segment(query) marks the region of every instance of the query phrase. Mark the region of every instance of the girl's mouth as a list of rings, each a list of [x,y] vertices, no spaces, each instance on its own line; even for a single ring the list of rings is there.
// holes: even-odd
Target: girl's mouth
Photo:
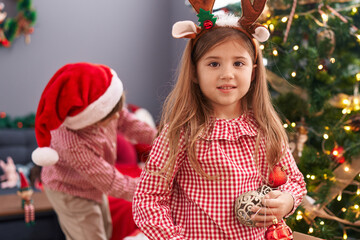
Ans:
[[[234,89],[237,87],[231,86],[221,86],[216,88],[219,88],[217,89],[226,90]]]

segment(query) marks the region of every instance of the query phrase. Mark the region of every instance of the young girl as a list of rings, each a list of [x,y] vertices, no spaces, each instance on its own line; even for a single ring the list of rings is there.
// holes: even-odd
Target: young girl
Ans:
[[[124,101],[123,86],[115,71],[104,65],[85,63],[66,64],[56,72],[47,85],[41,96],[36,116],[35,127],[36,136],[39,147],[32,153],[32,158],[35,163],[42,166],[41,178],[47,196],[57,214],[61,228],[67,239],[100,239],[104,240],[110,239],[112,232],[112,226],[107,195],[131,201],[133,196],[138,179],[127,177],[115,169],[117,132],[136,142],[151,144],[156,134],[156,130],[138,119],[123,107]]]
[[[286,133],[272,105],[267,87],[265,72],[261,52],[253,36],[240,26],[223,24],[223,19],[218,18],[215,26],[208,29],[182,28],[183,35],[192,38],[188,43],[184,52],[178,79],[164,106],[159,135],[154,142],[146,168],[142,175],[133,200],[134,221],[150,239],[250,239],[263,239],[267,226],[271,225],[275,218],[279,220],[291,214],[300,203],[306,191],[304,181],[288,148]],[[276,190],[269,192],[263,200],[264,208],[253,207],[255,227],[245,226],[236,219],[234,208],[235,199],[241,194],[253,190],[268,183],[268,172],[277,164],[285,167],[288,181]],[[235,17],[226,16],[225,21],[237,24]]]

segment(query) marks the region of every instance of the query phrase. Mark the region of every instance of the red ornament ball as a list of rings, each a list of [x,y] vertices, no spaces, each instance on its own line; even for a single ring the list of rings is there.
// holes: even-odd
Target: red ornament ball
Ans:
[[[203,25],[205,29],[209,29],[213,27],[213,22],[209,20],[205,20],[203,24]]]
[[[270,226],[268,228],[265,233],[265,239],[268,240],[289,240],[293,239],[293,237],[291,229],[286,225],[282,223],[278,223],[276,219],[273,220],[274,224],[273,224]]]
[[[10,43],[7,39],[3,39],[1,42],[1,44],[5,47],[10,47],[11,44]]]
[[[275,188],[284,184],[287,182],[287,176],[283,168],[284,167],[278,166],[274,166],[273,170],[272,171],[269,175],[269,181],[268,183],[270,187]]]
[[[345,157],[343,156],[344,152],[344,148],[340,146],[336,146],[336,148],[335,146],[331,152],[331,157],[335,162],[340,163],[340,164],[345,162]]]

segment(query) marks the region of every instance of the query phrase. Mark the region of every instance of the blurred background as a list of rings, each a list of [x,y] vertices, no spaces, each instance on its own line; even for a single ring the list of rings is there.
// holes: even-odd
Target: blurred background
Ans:
[[[324,239],[360,239],[360,99],[359,95],[360,75],[360,0],[268,0],[259,22],[268,27],[271,33],[270,39],[261,45],[267,72],[267,78],[273,99],[273,103],[280,114],[288,134],[293,155],[306,180],[308,193],[300,207],[286,221],[293,230]],[[47,0],[0,0],[5,8],[0,8],[0,13],[7,12],[8,18],[17,16],[20,10],[16,8],[17,3],[23,3],[20,9],[30,8],[25,17],[25,23],[17,20],[25,33],[4,42],[1,33],[10,36],[13,23],[0,20],[0,97],[0,127],[18,128],[31,126],[40,96],[44,87],[56,70],[67,63],[84,61],[109,65],[116,71],[124,84],[128,102],[149,110],[155,121],[159,120],[162,104],[172,85],[176,71],[186,40],[171,38],[171,28],[176,21],[191,20],[197,23],[197,16],[185,0],[175,0],[120,1],[112,0],[95,1],[91,0],[63,1]],[[214,13],[226,12],[241,15],[241,6],[238,0],[215,0]]]
[[[8,117],[20,117],[36,112],[37,105],[44,87],[52,76],[59,68],[68,63],[83,61],[106,64],[115,70],[124,84],[128,102],[146,108],[157,120],[161,109],[162,101],[169,91],[178,60],[186,41],[173,39],[171,35],[172,24],[179,20],[195,19],[192,9],[186,6],[183,1],[152,0],[142,1],[136,0],[128,1],[106,0],[102,1],[86,0],[71,1],[67,0],[58,1],[52,0],[34,0],[29,1],[36,12],[36,19],[33,25],[33,32],[27,37],[23,34],[13,39],[9,47],[0,46],[0,112],[6,113]],[[15,18],[18,13],[16,6],[18,1],[12,0],[1,0],[5,7],[2,12],[7,12],[7,18]]]

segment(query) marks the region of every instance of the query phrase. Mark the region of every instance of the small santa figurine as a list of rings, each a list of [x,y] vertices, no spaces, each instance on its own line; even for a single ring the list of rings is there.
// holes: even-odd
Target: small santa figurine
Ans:
[[[24,209],[25,223],[28,225],[34,225],[35,223],[35,209],[33,204],[33,200],[31,199],[33,192],[32,188],[31,188],[27,179],[21,170],[19,172],[21,184],[20,189],[17,193],[21,198],[22,200],[22,209]]]

